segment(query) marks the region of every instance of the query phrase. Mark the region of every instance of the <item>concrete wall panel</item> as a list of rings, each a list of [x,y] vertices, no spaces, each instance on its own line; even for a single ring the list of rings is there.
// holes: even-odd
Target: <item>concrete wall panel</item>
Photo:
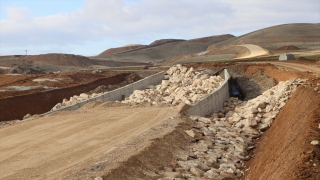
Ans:
[[[214,91],[203,98],[197,103],[195,104],[187,110],[183,112],[190,115],[201,116],[205,116],[208,114],[212,113],[213,111],[220,110],[223,106],[224,102],[229,99],[229,88],[228,83],[229,75],[226,69],[223,71],[225,79],[221,86]]]
[[[158,73],[153,75],[145,78],[133,83],[117,89],[103,94],[101,95],[70,106],[65,107],[54,111],[50,111],[46,113],[45,113],[41,115],[45,115],[58,111],[75,110],[80,108],[86,104],[93,101],[101,100],[106,102],[107,101],[121,101],[123,97],[123,95],[128,96],[133,93],[134,90],[141,90],[145,89],[149,86],[152,85],[156,85],[160,84],[162,79],[164,79],[164,72],[160,72]]]

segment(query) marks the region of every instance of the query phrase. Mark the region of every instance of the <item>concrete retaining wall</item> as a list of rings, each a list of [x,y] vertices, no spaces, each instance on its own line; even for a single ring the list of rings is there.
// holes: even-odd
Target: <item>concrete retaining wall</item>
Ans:
[[[164,72],[159,72],[159,73],[152,75],[133,83],[117,89],[105,93],[99,96],[92,98],[89,99],[73,105],[58,109],[54,111],[50,111],[46,113],[42,114],[44,115],[49,114],[53,112],[71,110],[75,110],[80,108],[86,104],[90,102],[99,100],[104,101],[116,101],[116,100],[120,101],[123,99],[123,95],[128,96],[133,93],[134,90],[143,90],[147,88],[148,86],[153,85],[157,85],[161,83],[161,82],[164,78]]]
[[[86,104],[90,102],[99,100],[104,101],[117,101],[115,100],[121,101],[123,96],[128,96],[133,93],[134,90],[142,90],[146,88],[151,85],[159,85],[164,78],[164,72],[160,72],[153,75],[118,89],[111,91],[99,96],[81,102],[74,105],[65,107],[57,110],[48,112],[42,115],[49,114],[58,111],[75,110],[80,108]],[[229,88],[228,83],[229,75],[226,69],[222,73],[221,75],[225,79],[221,86],[214,91],[203,98],[199,102],[195,104],[187,110],[183,112],[190,115],[203,116],[211,113],[216,110],[220,110],[223,106],[223,103],[229,99]]]
[[[229,75],[226,69],[224,69],[223,74],[225,80],[224,81],[222,85],[214,91],[201,99],[198,103],[195,104],[187,110],[183,112],[190,115],[201,116],[206,116],[206,115],[211,113],[216,110],[220,110],[223,106],[224,102],[228,100],[229,98],[229,89],[228,80],[230,76]]]

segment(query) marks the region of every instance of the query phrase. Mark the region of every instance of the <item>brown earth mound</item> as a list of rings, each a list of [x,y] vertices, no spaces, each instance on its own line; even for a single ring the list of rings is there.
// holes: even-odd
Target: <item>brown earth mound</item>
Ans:
[[[97,56],[104,56],[112,54],[114,54],[127,51],[132,50],[143,47],[145,45],[133,45],[131,46],[127,46],[115,48],[111,48],[107,50],[104,51]]]
[[[88,58],[83,56],[70,54],[58,54],[55,53],[51,54],[43,54],[39,55],[23,56],[18,59],[26,64],[28,64],[32,65],[34,62],[48,64],[56,66],[70,66],[83,67],[87,67],[93,65],[92,61]]]
[[[293,45],[289,45],[291,46],[284,46],[277,49],[278,50],[297,50],[301,49]]]

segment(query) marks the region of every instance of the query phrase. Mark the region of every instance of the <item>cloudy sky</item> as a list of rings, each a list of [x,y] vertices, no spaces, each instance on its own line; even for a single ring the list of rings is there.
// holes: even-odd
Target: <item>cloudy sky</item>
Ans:
[[[0,55],[24,54],[27,49],[29,54],[62,53],[78,54],[87,56],[96,55],[109,48],[132,44],[149,44],[155,40],[166,38],[189,39],[207,36],[225,34],[241,35],[259,29],[280,24],[295,23],[320,23],[320,0],[209,0],[0,0]]]

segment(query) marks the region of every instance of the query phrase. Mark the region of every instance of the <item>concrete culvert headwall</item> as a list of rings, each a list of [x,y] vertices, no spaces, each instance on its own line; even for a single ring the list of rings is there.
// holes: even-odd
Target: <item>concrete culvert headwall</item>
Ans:
[[[213,112],[214,111],[219,110],[223,107],[223,103],[229,99],[229,88],[228,81],[230,76],[228,72],[225,68],[223,72],[222,72],[224,77],[224,81],[221,86],[214,91],[203,98],[197,103],[184,112],[185,113],[190,115],[203,116],[204,116]]]

